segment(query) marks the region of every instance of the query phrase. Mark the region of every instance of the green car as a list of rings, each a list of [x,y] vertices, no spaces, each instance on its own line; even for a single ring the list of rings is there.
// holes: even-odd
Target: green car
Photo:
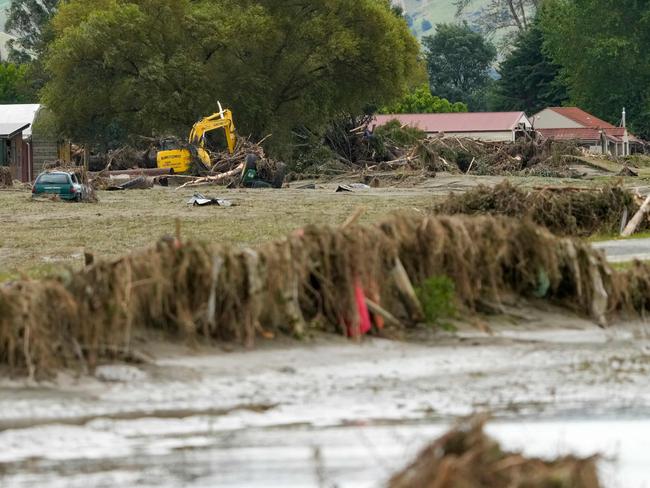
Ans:
[[[80,182],[75,174],[61,171],[42,172],[37,178],[32,189],[32,196],[35,197],[49,195],[58,195],[62,200],[81,201],[87,196],[87,188]]]

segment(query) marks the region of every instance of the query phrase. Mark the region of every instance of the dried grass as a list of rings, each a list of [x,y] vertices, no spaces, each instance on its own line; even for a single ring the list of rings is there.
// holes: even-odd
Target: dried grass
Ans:
[[[433,487],[440,488],[543,488],[559,487],[574,488],[597,488],[602,485],[599,482],[596,457],[581,459],[576,457],[568,456],[553,460],[545,460],[525,457],[521,454],[502,451],[498,443],[484,434],[485,417],[476,417],[463,422],[422,451],[413,463],[392,478],[388,484],[389,488]]]
[[[452,215],[462,214],[469,215],[499,215],[523,219],[528,218],[558,235],[567,236],[587,236],[599,233],[612,234],[619,232],[622,218],[626,211],[629,218],[639,209],[639,205],[633,193],[618,185],[609,185],[599,189],[577,189],[547,188],[536,190],[525,190],[514,186],[507,181],[492,187],[482,185],[463,194],[452,194],[444,201],[434,207],[434,213]]]
[[[355,284],[360,283],[368,295],[408,325],[408,311],[399,298],[391,275],[399,259],[416,287],[432,276],[447,276],[454,281],[459,303],[471,309],[486,300],[498,303],[505,294],[543,297],[604,323],[605,314],[621,310],[642,313],[650,304],[643,293],[650,288],[650,273],[645,268],[623,275],[613,272],[603,258],[586,244],[558,238],[531,223],[492,217],[428,217],[400,216],[375,226],[308,227],[286,239],[252,248],[239,249],[202,243],[160,242],[155,248],[111,262],[104,262],[56,280],[18,282],[0,287],[0,361],[14,370],[45,373],[54,368],[86,363],[91,367],[100,359],[130,348],[136,330],[159,329],[181,338],[204,337],[253,345],[259,332],[300,336],[312,328],[344,334],[359,324],[354,295]],[[633,293],[626,288],[633,283],[640,289]]]

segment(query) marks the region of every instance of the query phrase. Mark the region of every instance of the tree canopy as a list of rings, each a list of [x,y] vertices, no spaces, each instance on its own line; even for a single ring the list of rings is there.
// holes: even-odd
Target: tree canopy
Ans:
[[[620,120],[622,108],[627,108],[633,128],[646,138],[650,138],[650,64],[646,61],[650,48],[650,3],[637,0],[547,0],[540,12],[546,47],[552,59],[562,66],[562,74],[568,85],[572,102],[602,118],[613,121]]]
[[[518,34],[513,49],[500,64],[498,70],[500,77],[495,83],[490,103],[493,110],[523,110],[530,114],[535,113],[549,106],[560,106],[569,99],[566,87],[560,78],[560,66],[554,63],[543,50],[543,33],[538,22],[534,22],[528,29]]]
[[[380,112],[388,114],[409,113],[438,113],[467,112],[468,108],[466,104],[459,102],[451,103],[449,100],[432,95],[428,85],[424,85],[411,91],[400,100],[394,104],[383,108]]]
[[[490,82],[490,68],[497,56],[496,48],[479,33],[475,32],[466,24],[440,24],[437,28],[435,35],[423,38],[428,69],[431,92],[450,100],[465,102],[471,110],[479,110],[485,108],[485,90]]]
[[[320,126],[333,115],[344,112],[358,113],[370,105],[381,106],[398,98],[407,90],[411,74],[418,71],[419,47],[404,19],[393,11],[388,0],[316,0],[288,2],[269,0],[243,0],[236,3],[224,0],[70,0],[61,6],[53,21],[55,37],[47,56],[47,68],[51,78],[44,90],[44,101],[55,112],[64,133],[81,141],[106,141],[127,135],[186,131],[198,118],[214,111],[219,101],[233,109],[241,133],[260,137],[273,132],[273,140],[283,140],[296,125]]]

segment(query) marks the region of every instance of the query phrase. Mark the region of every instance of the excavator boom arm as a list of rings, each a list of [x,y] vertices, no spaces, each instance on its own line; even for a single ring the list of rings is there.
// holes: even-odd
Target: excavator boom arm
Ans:
[[[234,121],[230,110],[223,110],[222,112],[214,114],[201,120],[194,125],[190,133],[189,142],[201,148],[205,146],[204,138],[205,134],[211,131],[223,128],[225,134],[228,150],[231,154],[235,151],[236,139]]]

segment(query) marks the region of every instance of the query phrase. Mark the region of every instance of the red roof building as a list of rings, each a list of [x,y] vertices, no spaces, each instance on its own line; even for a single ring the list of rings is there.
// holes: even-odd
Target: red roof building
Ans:
[[[628,155],[632,152],[639,152],[643,150],[644,142],[632,135],[623,127],[617,127],[577,107],[550,107],[536,114],[532,119],[535,130],[544,137],[557,140],[576,141],[582,146],[588,148],[590,152],[602,154],[610,154],[618,156]]]
[[[425,114],[397,114],[377,115],[370,127],[374,128],[383,125],[392,120],[397,120],[404,126],[409,126],[421,129],[429,135],[442,134],[451,136],[468,137],[491,141],[514,141],[518,134],[531,129],[532,124],[524,112],[478,112],[476,113],[447,113]]]

